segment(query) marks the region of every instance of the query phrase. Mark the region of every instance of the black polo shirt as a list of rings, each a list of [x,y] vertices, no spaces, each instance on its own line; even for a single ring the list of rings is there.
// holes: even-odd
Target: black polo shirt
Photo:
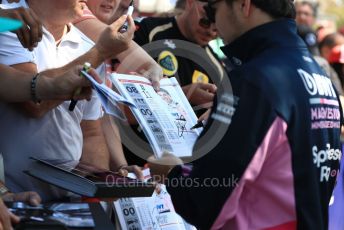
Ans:
[[[177,24],[175,17],[170,17],[168,18],[146,18],[141,21],[137,23],[137,29],[135,33],[134,41],[141,46],[151,42],[160,40],[169,39],[173,39],[186,41],[190,42],[195,43],[187,39],[180,31]],[[164,68],[164,74],[170,77],[175,76],[179,81],[182,86],[192,83],[201,82],[206,83],[210,83],[214,82],[208,75],[206,71],[199,65],[197,64],[197,60],[193,60],[187,59],[183,57],[172,55],[176,58],[177,64],[173,62],[172,58],[168,55],[161,54],[164,55],[156,61]],[[214,53],[209,45],[203,47],[210,58],[216,66],[223,67],[223,65],[215,53]],[[173,74],[173,67],[175,71],[176,67],[177,69],[176,74]]]

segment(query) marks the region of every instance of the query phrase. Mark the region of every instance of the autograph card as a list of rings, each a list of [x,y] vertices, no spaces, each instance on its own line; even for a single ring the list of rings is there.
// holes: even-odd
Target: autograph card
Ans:
[[[197,122],[197,118],[176,79],[174,78],[168,78],[160,80],[160,91],[156,92],[151,85],[150,81],[142,77],[130,75],[112,74],[111,80],[125,98],[135,104],[135,107],[131,107],[132,111],[139,122],[152,146],[157,157],[159,157],[165,152],[171,153],[178,157],[188,157],[192,156],[192,149],[202,129],[191,129]]]

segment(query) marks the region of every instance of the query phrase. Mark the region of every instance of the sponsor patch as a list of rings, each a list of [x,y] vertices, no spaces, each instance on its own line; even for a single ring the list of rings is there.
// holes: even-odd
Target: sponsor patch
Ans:
[[[177,59],[173,53],[169,51],[165,50],[160,53],[158,57],[158,62],[162,68],[163,70],[163,74],[166,76],[170,77],[174,76],[177,72],[178,68],[178,63]]]
[[[192,83],[209,83],[209,77],[205,74],[197,70],[195,70],[192,76]]]

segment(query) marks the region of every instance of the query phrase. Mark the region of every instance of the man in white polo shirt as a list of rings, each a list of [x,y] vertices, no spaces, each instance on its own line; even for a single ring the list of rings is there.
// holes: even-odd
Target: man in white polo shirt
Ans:
[[[0,152],[4,155],[6,183],[12,191],[36,190],[42,196],[43,200],[49,200],[60,198],[65,195],[61,190],[55,189],[27,176],[21,172],[31,164],[27,157],[32,156],[43,158],[53,158],[79,160],[83,154],[99,154],[99,162],[92,163],[102,165],[108,162],[108,154],[104,138],[102,134],[100,125],[101,109],[100,102],[94,94],[90,102],[80,100],[73,111],[68,110],[69,102],[55,101],[42,101],[39,105],[29,102],[21,104],[0,104],[0,127],[5,135],[0,140]],[[117,34],[119,26],[127,19],[123,16],[118,23],[107,29],[96,45],[78,30],[69,23],[82,14],[85,1],[75,0],[28,0],[22,1],[18,4],[6,4],[1,7],[30,7],[42,21],[44,26],[42,40],[32,53],[22,47],[15,34],[7,33],[0,34],[0,63],[8,65],[23,71],[35,73],[48,69],[60,67],[57,72],[68,69],[75,64],[80,64],[86,61],[91,62],[93,66],[98,66],[103,59],[108,58],[110,52],[115,55],[126,49],[133,32],[133,28],[124,34]],[[132,18],[128,17],[129,25],[133,25]]]

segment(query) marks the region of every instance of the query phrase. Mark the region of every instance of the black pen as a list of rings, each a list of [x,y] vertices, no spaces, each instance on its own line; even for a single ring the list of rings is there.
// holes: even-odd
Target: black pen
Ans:
[[[69,111],[73,111],[77,103],[77,100],[72,99],[70,104],[69,107]],[[84,71],[88,72],[91,67],[91,64],[87,62],[85,64],[84,62],[83,69]],[[80,94],[81,92],[81,88],[79,88],[75,91],[74,96],[75,96]],[[81,73],[80,72],[80,77],[83,77]]]
[[[203,121],[200,121],[198,122],[192,127],[189,129],[191,130],[199,128],[203,128],[204,126]]]

